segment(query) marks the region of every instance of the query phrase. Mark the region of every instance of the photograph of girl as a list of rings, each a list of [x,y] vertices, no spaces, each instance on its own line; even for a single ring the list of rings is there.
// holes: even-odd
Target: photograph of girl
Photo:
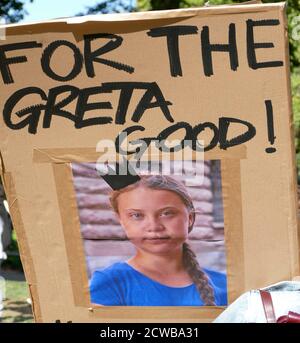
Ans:
[[[125,261],[116,262],[109,266],[93,272],[90,283],[90,292],[92,304],[108,306],[227,306],[227,296],[226,275],[220,272],[200,267],[195,253],[187,242],[188,237],[193,229],[196,214],[192,199],[183,183],[171,176],[163,175],[133,175],[117,176],[110,175],[103,178],[112,188],[109,198],[111,206],[121,225],[127,237],[134,246],[136,251],[134,255]]]

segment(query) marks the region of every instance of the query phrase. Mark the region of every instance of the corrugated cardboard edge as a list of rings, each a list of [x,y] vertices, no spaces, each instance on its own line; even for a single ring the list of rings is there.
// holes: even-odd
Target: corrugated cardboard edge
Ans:
[[[289,217],[288,219],[290,227],[295,227],[295,230],[291,231],[289,235],[290,247],[290,251],[298,251],[298,255],[297,257],[290,253],[291,259],[291,270],[293,271],[290,280],[297,275],[300,275],[300,230],[299,223],[297,215],[298,211],[297,179],[297,172],[295,154],[295,143],[294,139],[295,135],[294,130],[293,111],[290,72],[289,43],[288,32],[288,24],[286,12],[287,7],[287,3],[280,3],[280,11],[283,21],[285,29],[284,36],[285,44],[285,54],[286,80],[286,84],[287,94],[286,98],[289,99],[288,104],[289,112],[288,123],[290,130],[290,151],[291,161],[292,167],[289,175],[286,175],[287,181],[290,185],[291,202],[295,208],[295,216]]]
[[[15,228],[17,237],[18,245],[20,253],[21,260],[25,275],[29,290],[32,303],[32,307],[34,318],[36,322],[42,322],[41,308],[40,307],[38,292],[37,281],[34,265],[27,239],[20,209],[19,208],[18,199],[15,188],[13,180],[11,173],[5,172],[4,165],[1,157],[2,164],[0,172],[4,188],[7,198],[11,215],[14,229]]]
[[[169,19],[180,20],[183,18],[198,16],[203,17],[213,15],[224,15],[240,13],[253,13],[267,11],[277,8],[278,4],[284,4],[284,2],[276,3],[270,3],[266,4],[254,1],[248,3],[246,7],[245,4],[223,5],[217,5],[179,9],[169,10],[151,11],[127,13],[90,15],[86,16],[61,18],[49,20],[30,22],[26,23],[8,24],[0,26],[1,28],[5,28],[8,34],[14,34],[14,29],[32,29],[38,26],[43,26],[48,29],[52,26],[56,30],[62,25],[77,25],[85,23],[98,22],[106,23],[113,22],[126,22],[146,20],[156,20]]]

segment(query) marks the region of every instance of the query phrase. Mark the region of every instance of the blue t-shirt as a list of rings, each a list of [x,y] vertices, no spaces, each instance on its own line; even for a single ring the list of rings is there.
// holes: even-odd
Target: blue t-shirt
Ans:
[[[203,306],[204,304],[196,288],[195,284],[183,287],[172,287],[164,285],[146,276],[135,269],[125,262],[118,262],[107,268],[94,272],[90,286],[91,299],[92,303],[109,306]],[[215,301],[217,306],[223,306],[227,305],[227,293],[226,278],[225,274],[207,269],[203,269],[207,275],[210,283],[214,290],[215,296]]]

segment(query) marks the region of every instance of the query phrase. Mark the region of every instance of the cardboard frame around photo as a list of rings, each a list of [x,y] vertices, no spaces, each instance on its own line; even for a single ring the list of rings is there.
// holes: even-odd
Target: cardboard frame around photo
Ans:
[[[141,320],[149,320],[149,318],[166,319],[173,307],[126,307],[126,311],[123,307],[114,306],[113,308],[93,307],[90,301],[88,282],[85,258],[80,230],[80,221],[78,217],[78,213],[74,188],[72,180],[72,171],[69,163],[74,162],[94,162],[98,158],[93,149],[87,149],[79,153],[57,149],[53,151],[34,151],[34,155],[33,159],[35,163],[49,163],[53,170],[65,240],[68,259],[68,263],[71,276],[72,289],[75,306],[82,307],[89,311],[90,318],[122,321],[121,313],[126,313],[126,319],[135,319],[137,316]],[[206,153],[204,157],[208,160],[221,159],[222,175],[225,209],[224,214],[225,228],[227,223],[231,223],[231,231],[225,231],[226,236],[225,240],[229,242],[235,240],[237,243],[234,250],[228,249],[226,256],[227,263],[235,267],[230,270],[232,274],[228,278],[228,297],[230,302],[237,298],[244,288],[244,275],[242,233],[239,229],[242,223],[240,184],[238,183],[233,187],[225,187],[232,183],[231,180],[240,180],[240,168],[239,159],[246,158],[246,152],[243,146],[230,155],[226,155],[226,159],[222,160],[222,152]],[[202,318],[210,313],[214,316],[219,314],[223,307],[215,307],[212,309],[205,307],[189,307],[186,313],[190,313],[188,320],[196,320]],[[182,307],[177,307],[178,312],[172,313],[173,319],[182,319],[183,311]],[[75,262],[73,256],[78,256]],[[228,198],[233,200],[227,203]],[[75,220],[69,221],[70,217]]]

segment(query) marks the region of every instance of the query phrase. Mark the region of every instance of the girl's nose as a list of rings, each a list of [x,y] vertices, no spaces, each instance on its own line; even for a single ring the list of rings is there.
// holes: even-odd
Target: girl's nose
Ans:
[[[150,216],[149,218],[148,216],[147,226],[147,230],[151,232],[156,231],[160,231],[164,230],[164,227],[158,218],[154,216]]]

